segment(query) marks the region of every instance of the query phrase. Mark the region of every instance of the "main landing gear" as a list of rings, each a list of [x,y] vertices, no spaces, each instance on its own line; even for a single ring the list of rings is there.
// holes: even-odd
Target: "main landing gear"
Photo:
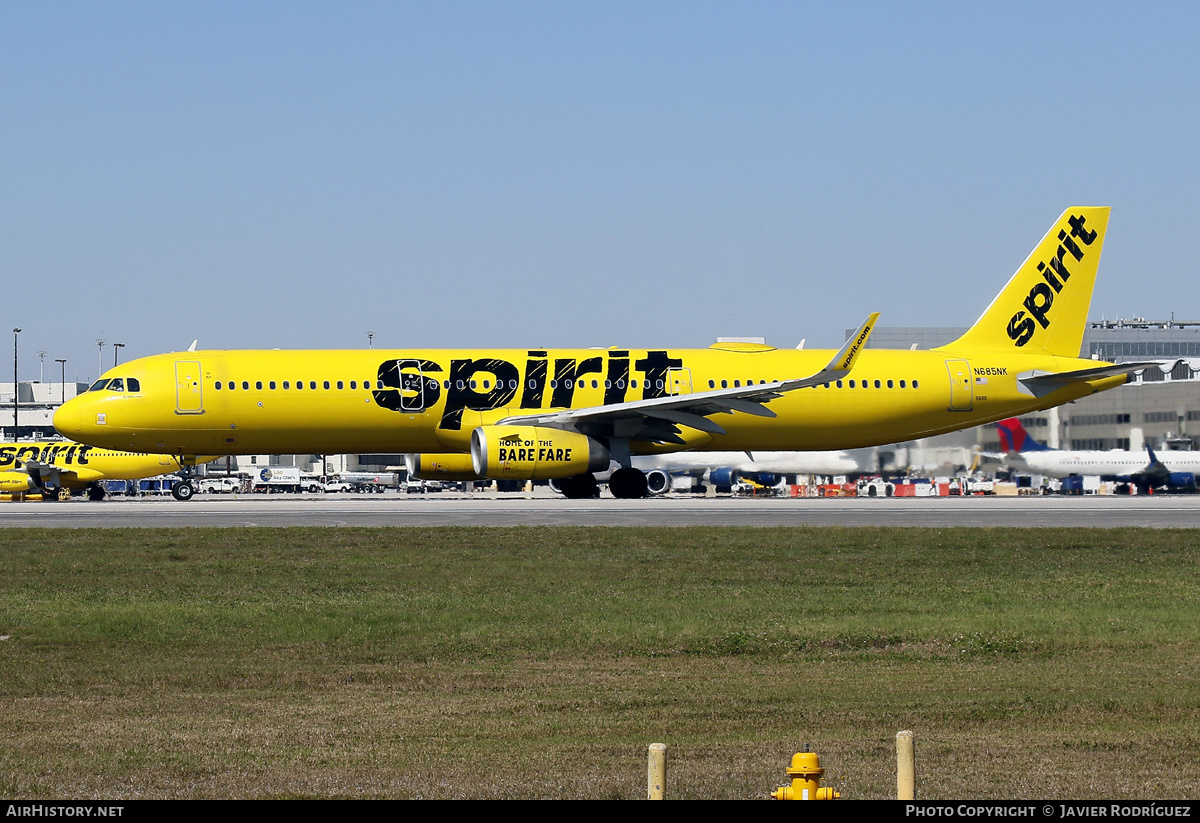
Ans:
[[[609,480],[610,490],[615,498],[622,499],[639,499],[647,496],[648,486],[646,475],[637,468],[622,468],[612,473]]]
[[[564,496],[569,499],[589,499],[597,496],[598,484],[593,474],[582,474],[561,479],[558,483]]]
[[[646,475],[640,470],[633,468],[622,468],[612,473],[608,481],[610,490],[616,499],[638,499],[648,496],[648,484]],[[555,481],[562,494],[569,499],[587,499],[598,497],[598,484],[594,475],[588,473],[565,478]]]

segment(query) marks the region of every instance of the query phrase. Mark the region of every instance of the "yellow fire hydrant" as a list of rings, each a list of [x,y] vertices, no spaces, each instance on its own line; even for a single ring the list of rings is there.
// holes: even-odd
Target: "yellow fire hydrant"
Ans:
[[[820,780],[824,773],[824,769],[820,768],[818,754],[809,751],[810,746],[805,744],[803,751],[794,754],[787,772],[792,781],[791,786],[784,786],[771,793],[771,798],[779,800],[825,800],[840,799],[840,793],[833,789],[820,787]]]

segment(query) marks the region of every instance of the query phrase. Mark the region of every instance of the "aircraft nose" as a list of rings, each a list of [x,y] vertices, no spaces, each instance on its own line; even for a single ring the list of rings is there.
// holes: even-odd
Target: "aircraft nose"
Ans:
[[[74,399],[59,407],[54,414],[53,419],[54,428],[59,434],[77,441],[82,431],[82,408]]]

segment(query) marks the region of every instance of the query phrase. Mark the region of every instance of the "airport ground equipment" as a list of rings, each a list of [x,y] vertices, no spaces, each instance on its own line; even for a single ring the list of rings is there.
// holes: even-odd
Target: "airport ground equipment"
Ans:
[[[801,752],[795,753],[786,772],[791,779],[791,785],[780,787],[770,794],[772,799],[783,800],[832,800],[841,798],[840,792],[828,787],[822,788],[819,783],[825,772],[819,765],[819,755],[811,750],[811,744],[805,744]]]

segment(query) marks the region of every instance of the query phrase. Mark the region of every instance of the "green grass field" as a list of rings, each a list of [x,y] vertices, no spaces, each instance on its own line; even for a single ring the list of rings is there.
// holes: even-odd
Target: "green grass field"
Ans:
[[[916,733],[919,798],[1196,798],[1200,792],[1200,532],[1159,530],[695,529],[295,529],[7,530],[0,554],[0,795],[15,798],[265,797],[644,797],[646,745],[668,743],[668,797],[762,798],[784,782],[789,757],[807,741],[821,754],[826,780],[849,798],[894,797],[894,735],[904,728]]]

